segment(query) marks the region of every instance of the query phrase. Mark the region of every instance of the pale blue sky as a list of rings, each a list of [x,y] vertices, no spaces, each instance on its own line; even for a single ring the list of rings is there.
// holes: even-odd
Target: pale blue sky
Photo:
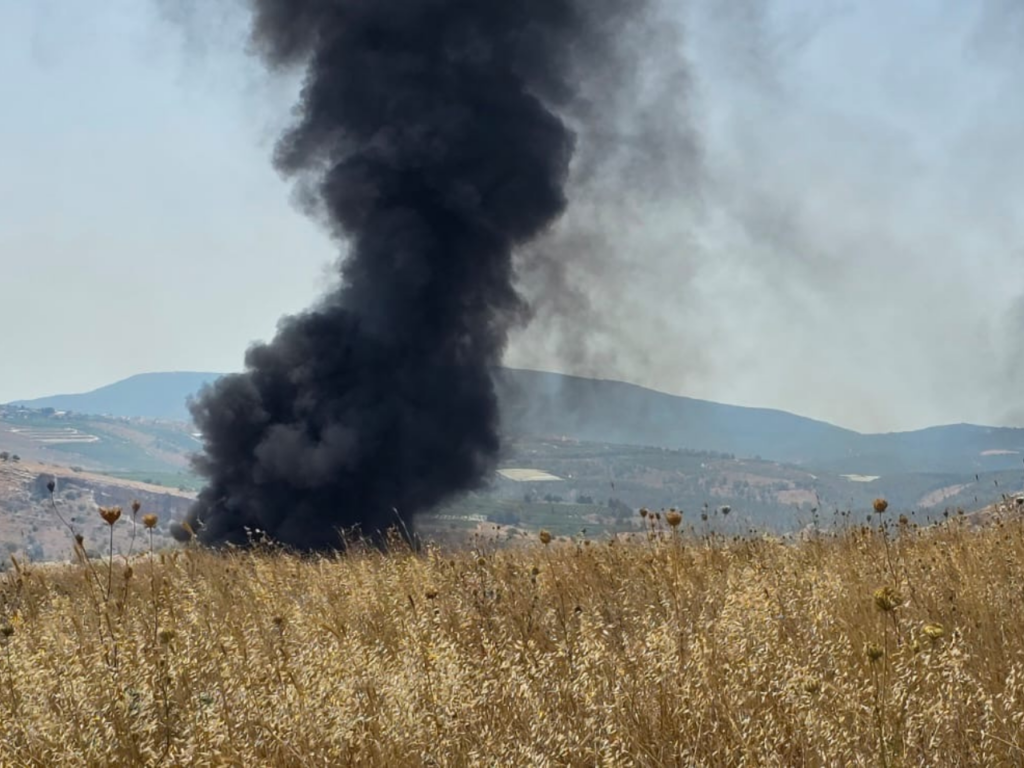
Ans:
[[[617,257],[599,275],[578,275],[609,321],[592,334],[588,359],[559,359],[544,321],[514,338],[509,362],[625,379],[682,394],[790,410],[861,429],[886,430],[960,421],[1024,424],[1024,269],[1024,151],[1024,108],[1019,97],[1024,66],[1024,16],[1012,2],[777,2],[697,0],[673,5],[687,24],[693,88],[684,105],[701,143],[701,182],[660,199],[629,222],[611,205],[600,216]],[[325,282],[336,247],[288,203],[290,191],[269,164],[275,134],[285,125],[294,83],[271,82],[242,54],[239,27],[219,17],[198,32],[163,20],[155,2],[115,0],[93,5],[65,0],[0,0],[0,401],[91,388],[143,370],[235,370],[249,341],[270,336],[278,316],[311,302]]]

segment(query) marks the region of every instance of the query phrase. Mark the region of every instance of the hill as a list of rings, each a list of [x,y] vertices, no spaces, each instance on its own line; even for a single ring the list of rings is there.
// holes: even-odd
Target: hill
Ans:
[[[504,369],[498,380],[506,431],[512,434],[558,436],[587,441],[712,451],[800,465],[811,469],[856,475],[877,476],[911,472],[937,473],[1002,471],[1020,468],[1024,449],[1024,429],[996,428],[972,425],[943,426],[910,432],[867,435],[783,411],[729,405],[657,392],[632,384],[531,371]]]
[[[1000,472],[888,473],[881,477],[855,475],[718,452],[585,441],[563,437],[523,436],[507,438],[498,471],[484,489],[442,507],[425,525],[435,534],[471,533],[490,522],[569,533],[585,528],[595,533],[631,530],[640,521],[633,511],[644,505],[656,508],[675,506],[709,512],[714,529],[741,532],[750,527],[787,532],[818,520],[827,524],[839,510],[867,510],[877,496],[885,496],[899,510],[919,510],[923,520],[941,515],[945,508],[978,508],[1020,488],[1020,471],[1016,468]],[[0,468],[6,460],[21,467],[33,462],[78,473],[101,473],[109,479],[139,481],[149,486],[189,493],[199,489],[203,481],[190,470],[190,456],[201,447],[188,424],[120,417],[92,416],[8,406],[0,408]],[[24,493],[0,490],[0,513],[23,507]],[[732,508],[729,518],[716,519],[716,509]]]
[[[83,415],[71,412],[30,409],[18,406],[0,406],[0,451],[26,459],[66,466],[76,466],[106,472],[138,472],[153,477],[162,474],[176,474],[188,468],[190,455],[201,446],[192,433],[193,427],[182,422],[159,421],[122,417]]]
[[[168,528],[171,521],[183,515],[194,499],[194,493],[147,483],[92,473],[78,468],[72,469],[49,463],[21,460],[16,462],[0,460],[0,550],[5,556],[0,571],[7,568],[6,556],[14,554],[21,558],[27,557],[37,562],[68,559],[71,555],[73,543],[64,522],[81,534],[88,551],[106,551],[108,530],[96,511],[99,506],[119,506],[123,508],[126,521],[130,518],[131,503],[136,500],[142,505],[142,513],[157,513],[159,520],[154,532],[154,542],[162,546],[171,544]],[[119,535],[115,540],[115,551],[129,551],[132,526],[119,526]],[[55,483],[52,501],[47,485],[51,480]],[[55,504],[61,517],[53,509]]]
[[[158,420],[187,421],[191,418],[186,405],[186,400],[193,395],[205,384],[217,379],[221,374],[205,372],[167,372],[139,374],[86,393],[56,395],[30,400],[17,401],[10,404],[38,410],[50,408],[61,411],[130,418],[134,417]]]
[[[637,385],[527,370],[502,369],[496,377],[505,431],[512,436],[557,437],[592,442],[720,452],[741,457],[796,464],[810,469],[870,477],[900,473],[967,473],[996,472],[1019,468],[1024,454],[1024,429],[997,428],[965,424],[935,427],[911,432],[868,435],[779,410],[734,406],[654,391]],[[56,396],[17,403],[26,407],[151,419],[188,420],[186,399],[220,374],[205,372],[144,373],[88,393]]]
[[[558,434],[585,441],[717,451],[747,457],[759,456],[776,461],[800,462],[825,450],[832,454],[852,451],[859,434],[830,424],[777,410],[736,406],[658,392],[634,384],[526,370],[504,369],[497,382],[507,431],[524,434]]]

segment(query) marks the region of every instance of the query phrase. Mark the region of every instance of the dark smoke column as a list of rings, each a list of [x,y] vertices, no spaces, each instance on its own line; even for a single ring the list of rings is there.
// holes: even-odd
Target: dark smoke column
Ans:
[[[226,377],[202,394],[191,410],[206,442],[196,465],[208,481],[187,520],[205,543],[245,543],[251,529],[303,550],[340,547],[338,528],[357,527],[370,536],[400,523],[410,528],[415,514],[482,482],[493,468],[499,448],[498,409],[491,376],[506,346],[507,331],[524,313],[514,286],[513,251],[544,231],[566,208],[565,188],[576,139],[557,112],[574,98],[574,46],[584,46],[592,56],[607,21],[594,0],[252,0],[254,43],[268,67],[306,66],[297,122],[279,143],[275,161],[282,172],[297,179],[311,213],[327,222],[333,236],[349,250],[340,264],[342,287],[306,313],[284,319],[273,342],[248,350],[245,373]],[[630,2],[606,3],[620,13]]]

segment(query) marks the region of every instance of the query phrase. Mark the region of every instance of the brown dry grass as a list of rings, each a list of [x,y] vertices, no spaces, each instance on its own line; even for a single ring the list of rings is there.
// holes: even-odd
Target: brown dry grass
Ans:
[[[359,551],[338,559],[296,557],[266,552],[143,554],[130,568],[116,559],[109,600],[105,562],[59,567],[17,565],[0,584],[0,763],[7,765],[788,765],[1010,765],[1024,763],[1024,601],[1024,524],[1006,517],[975,531],[958,519],[932,530],[860,529],[809,541],[685,539],[669,531],[628,543],[564,543],[460,554]]]

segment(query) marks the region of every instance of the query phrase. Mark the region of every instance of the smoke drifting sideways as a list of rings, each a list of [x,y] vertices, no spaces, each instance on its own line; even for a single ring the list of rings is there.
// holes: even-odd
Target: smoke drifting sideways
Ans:
[[[208,481],[185,521],[203,543],[245,545],[255,534],[303,551],[341,548],[339,531],[355,529],[371,538],[394,526],[409,535],[417,514],[484,482],[495,466],[500,447],[498,407],[492,377],[505,349],[509,330],[528,315],[515,286],[514,253],[550,228],[568,206],[566,190],[578,137],[567,121],[588,66],[610,55],[616,27],[646,12],[646,0],[251,0],[253,46],[270,70],[306,68],[296,122],[278,143],[275,162],[281,173],[296,180],[306,212],[322,221],[346,253],[339,261],[340,287],[306,312],[281,320],[276,338],[247,351],[245,372],[224,377],[200,394],[191,409],[204,441],[195,466]]]

